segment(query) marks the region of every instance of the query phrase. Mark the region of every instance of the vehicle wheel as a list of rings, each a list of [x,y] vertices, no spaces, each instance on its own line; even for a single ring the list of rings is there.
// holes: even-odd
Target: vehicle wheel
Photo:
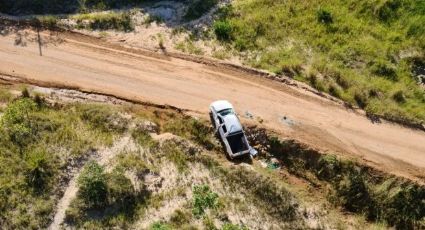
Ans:
[[[212,112],[209,112],[210,120],[214,129],[216,129],[215,123]]]

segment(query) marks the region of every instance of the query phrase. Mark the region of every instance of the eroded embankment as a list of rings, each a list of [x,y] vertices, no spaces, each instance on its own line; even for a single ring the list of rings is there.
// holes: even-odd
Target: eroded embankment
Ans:
[[[383,221],[399,229],[421,229],[425,228],[425,186],[416,182],[389,174],[357,162],[334,155],[320,152],[296,141],[288,139],[281,139],[265,130],[257,127],[249,127],[248,132],[248,136],[252,144],[258,146],[262,151],[261,158],[269,159],[274,158],[278,159],[280,165],[287,169],[289,173],[293,174],[306,180],[319,189],[322,189],[328,193],[327,199],[334,204],[342,207],[348,211],[365,215],[369,220],[376,221]]]

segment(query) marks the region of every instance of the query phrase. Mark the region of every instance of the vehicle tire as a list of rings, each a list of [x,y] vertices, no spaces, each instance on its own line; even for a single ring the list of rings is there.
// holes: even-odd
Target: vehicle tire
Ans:
[[[212,112],[209,112],[210,120],[214,129],[216,129],[216,127]]]

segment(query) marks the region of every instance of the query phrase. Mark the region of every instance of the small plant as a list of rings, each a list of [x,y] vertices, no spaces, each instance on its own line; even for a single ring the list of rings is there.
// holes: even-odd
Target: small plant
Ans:
[[[168,225],[162,222],[156,222],[154,223],[150,226],[149,230],[171,230],[171,227]]]
[[[172,215],[170,218],[170,223],[174,226],[179,227],[189,223],[191,219],[191,213],[186,211],[187,210],[183,211],[179,209],[177,209]]]
[[[108,174],[107,177],[108,198],[110,203],[117,203],[121,205],[125,205],[127,201],[128,202],[132,200],[131,198],[134,196],[135,191],[131,182],[124,174],[125,173],[121,170],[115,169],[113,172]]]
[[[48,15],[46,16],[40,16],[36,18],[36,19],[40,25],[46,28],[51,29],[55,28],[57,26],[58,18],[56,16]]]
[[[9,135],[12,142],[22,149],[26,144],[30,142],[33,132],[32,122],[29,114],[36,110],[36,105],[33,100],[28,98],[24,98],[16,101],[8,105],[0,121],[1,127],[5,129]]]
[[[317,12],[317,18],[318,22],[327,25],[333,23],[333,18],[331,13],[325,9],[319,9]]]
[[[395,68],[390,65],[390,64],[383,61],[377,61],[371,66],[371,70],[373,74],[384,77],[390,80],[395,81],[397,80],[397,76]]]
[[[27,179],[28,184],[32,187],[37,190],[43,190],[48,183],[49,178],[53,175],[53,169],[50,162],[51,158],[43,151],[39,151],[35,150],[37,151],[30,152],[27,157],[26,161],[27,165],[26,171]]]
[[[158,33],[157,35],[158,41],[158,45],[160,49],[164,50],[166,49],[164,45],[164,38],[162,34]]]
[[[363,109],[367,106],[368,102],[368,95],[363,92],[359,91],[354,93],[354,99],[359,107]]]
[[[354,212],[359,212],[366,211],[365,209],[372,201],[364,178],[361,173],[356,171],[356,169],[352,169],[349,174],[345,175],[345,177],[337,184],[336,191],[342,205],[348,210]]]
[[[208,185],[195,185],[192,190],[193,190],[193,207],[192,212],[194,216],[198,218],[204,215],[206,209],[211,208],[216,208],[217,204],[218,194],[211,191]]]
[[[107,202],[107,178],[104,172],[104,168],[94,161],[90,161],[86,165],[78,178],[79,192],[79,196],[87,203],[88,207],[100,207],[104,206]]]
[[[395,92],[392,97],[397,103],[405,103],[406,101],[405,95],[404,94],[402,90],[398,90],[400,91]]]
[[[227,41],[231,40],[232,34],[232,28],[231,24],[227,21],[216,21],[213,26],[214,32],[218,40],[223,41]]]

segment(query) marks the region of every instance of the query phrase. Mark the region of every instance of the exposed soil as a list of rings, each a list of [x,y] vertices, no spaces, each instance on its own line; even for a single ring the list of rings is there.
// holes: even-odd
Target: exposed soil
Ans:
[[[128,100],[164,105],[170,105],[196,113],[200,116],[207,116],[208,106],[211,101],[219,99],[229,99],[240,114],[251,114],[243,120],[248,123],[259,123],[283,137],[288,137],[298,140],[322,151],[351,155],[385,171],[423,181],[425,173],[425,135],[423,131],[409,129],[383,120],[379,123],[371,122],[362,111],[348,109],[340,104],[317,95],[307,90],[269,80],[232,68],[217,67],[152,53],[138,49],[125,48],[96,39],[71,33],[56,33],[52,35],[47,32],[41,32],[42,41],[41,46],[35,38],[37,34],[30,30],[21,31],[20,41],[25,41],[25,45],[16,45],[17,35],[16,31],[2,33],[0,40],[0,73],[7,78],[14,77],[24,82],[75,89],[109,95]],[[40,57],[40,47],[43,53]]]

